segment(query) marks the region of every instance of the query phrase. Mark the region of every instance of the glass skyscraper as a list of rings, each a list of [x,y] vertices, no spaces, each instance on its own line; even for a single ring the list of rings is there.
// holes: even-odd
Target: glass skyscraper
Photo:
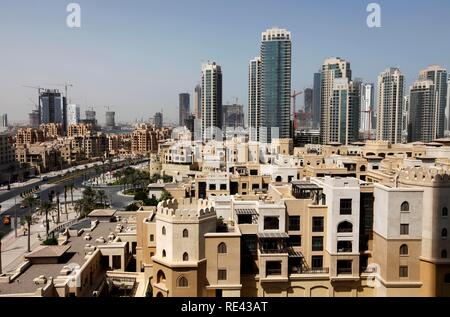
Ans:
[[[273,28],[262,33],[262,40],[260,52],[261,62],[261,119],[262,133],[259,138],[263,142],[271,142],[272,138],[291,138],[291,51],[291,33],[284,29]],[[275,131],[278,127],[278,133]]]

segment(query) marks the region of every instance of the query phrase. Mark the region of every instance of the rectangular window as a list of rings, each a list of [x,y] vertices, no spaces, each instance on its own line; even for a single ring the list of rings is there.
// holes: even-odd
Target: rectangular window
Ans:
[[[312,251],[323,251],[323,237],[313,237],[312,240]]]
[[[400,234],[403,235],[409,235],[409,224],[401,224],[400,227]]]
[[[301,245],[301,235],[290,235],[288,241],[288,245],[292,247],[300,247]]]
[[[400,266],[399,271],[399,276],[403,278],[409,277],[408,276],[408,266]]]
[[[150,234],[150,242],[153,242],[154,240],[154,235],[152,234]]]
[[[264,230],[279,230],[279,217],[271,216],[267,216],[269,217],[264,217]]]
[[[312,220],[312,231],[315,232],[323,232],[324,230],[324,218],[322,217],[313,217]]]
[[[312,256],[311,265],[312,269],[322,269],[323,267],[323,256]]]
[[[216,190],[216,184],[210,184],[209,186],[209,190]]]
[[[221,184],[220,186],[220,190],[226,190],[227,189],[227,185],[225,184]]]
[[[227,280],[227,270],[225,269],[219,269],[218,272],[218,279],[219,281],[223,281]]]
[[[340,214],[343,215],[351,215],[352,213],[352,199],[341,199],[340,202]]]
[[[300,216],[289,216],[289,231],[300,231]]]
[[[281,261],[267,261],[266,264],[266,276],[281,275]]]
[[[242,189],[247,189],[247,183],[242,183]]]

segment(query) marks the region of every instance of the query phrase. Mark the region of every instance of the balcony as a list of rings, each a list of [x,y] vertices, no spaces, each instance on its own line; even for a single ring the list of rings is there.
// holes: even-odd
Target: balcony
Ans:
[[[352,275],[352,269],[350,268],[339,268],[338,266],[337,271],[337,275]]]

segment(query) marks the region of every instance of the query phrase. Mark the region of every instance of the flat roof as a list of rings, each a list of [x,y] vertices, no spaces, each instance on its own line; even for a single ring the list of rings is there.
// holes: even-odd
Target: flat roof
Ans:
[[[306,181],[291,181],[292,185],[298,188],[303,189],[321,189],[321,187],[314,183]]]
[[[116,212],[116,210],[110,209],[96,209],[98,210],[94,210],[87,216],[92,217],[113,217]]]
[[[51,258],[58,258],[60,257],[67,252],[67,250],[71,248],[70,244],[64,246],[42,246],[37,248],[37,249],[30,253],[25,256],[25,258],[44,258],[42,257]]]

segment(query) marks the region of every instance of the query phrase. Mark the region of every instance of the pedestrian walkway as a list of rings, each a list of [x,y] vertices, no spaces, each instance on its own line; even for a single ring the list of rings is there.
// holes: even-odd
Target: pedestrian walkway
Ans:
[[[17,266],[24,260],[23,256],[27,253],[28,239],[27,233],[19,224],[17,230],[18,237],[16,239],[14,229],[2,239],[2,253],[1,251],[3,273],[14,271]],[[45,220],[45,215],[39,215],[35,214],[35,220],[31,227],[30,243],[32,251],[38,247],[46,237]],[[64,213],[64,204],[60,209],[60,224],[57,225],[55,222],[51,222],[53,217],[56,221],[56,212],[49,216],[50,226],[50,230],[51,230],[61,224],[76,219],[76,214],[71,205],[68,203],[68,213]],[[27,228],[27,225],[23,226]]]

